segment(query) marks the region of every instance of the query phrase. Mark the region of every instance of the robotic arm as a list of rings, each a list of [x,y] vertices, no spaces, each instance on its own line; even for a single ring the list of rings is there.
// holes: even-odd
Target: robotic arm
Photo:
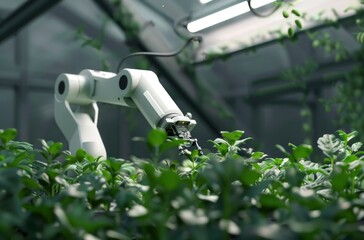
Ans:
[[[92,155],[96,157],[106,157],[106,151],[97,127],[98,115],[98,109],[97,102],[101,102],[106,103],[130,107],[137,107],[142,113],[146,119],[153,128],[161,128],[165,129],[168,135],[184,139],[187,143],[180,146],[180,151],[183,155],[188,151],[184,148],[196,145],[197,149],[201,152],[201,148],[197,145],[197,139],[192,139],[190,133],[196,124],[196,122],[189,113],[184,116],[176,104],[160,83],[155,73],[151,71],[131,69],[124,69],[117,74],[108,72],[89,70],[83,70],[78,75],[66,74],[62,74],[57,78],[55,86],[55,118],[56,122],[67,139],[69,143],[71,152],[74,153],[80,148],[84,149]]]

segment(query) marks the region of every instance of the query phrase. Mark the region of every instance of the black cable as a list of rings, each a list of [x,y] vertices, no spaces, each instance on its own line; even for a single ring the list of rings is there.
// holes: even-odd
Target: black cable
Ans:
[[[255,11],[256,10],[252,8],[251,4],[251,0],[247,0],[249,8],[252,14],[256,16],[261,18],[265,18],[270,16],[276,12],[280,7],[280,5],[278,5],[272,10],[273,11],[265,15],[259,13]]]
[[[200,42],[202,41],[202,37],[200,36],[193,36],[189,38],[181,48],[175,51],[171,52],[164,53],[152,52],[138,52],[130,54],[123,58],[119,63],[116,72],[119,73],[121,65],[129,58],[136,56],[146,56],[165,57],[170,57],[175,56],[182,52],[192,41],[196,41]]]

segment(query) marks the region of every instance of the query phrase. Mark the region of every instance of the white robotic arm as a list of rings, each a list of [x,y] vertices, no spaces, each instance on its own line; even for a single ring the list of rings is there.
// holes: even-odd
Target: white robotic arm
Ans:
[[[149,123],[154,128],[162,128],[166,130],[169,136],[175,136],[188,141],[191,145],[195,143],[199,151],[201,149],[197,144],[197,140],[191,138],[190,132],[196,124],[196,121],[192,119],[190,114],[183,115],[178,107],[160,83],[155,73],[151,71],[131,69],[124,69],[117,74],[108,72],[89,70],[83,70],[78,75],[66,74],[62,74],[57,78],[55,86],[55,118],[56,122],[69,142],[71,152],[73,153],[80,148],[84,149],[92,155],[96,157],[106,157],[106,151],[97,127],[98,113],[98,109],[97,102],[101,102],[106,103],[130,107],[137,107],[142,113]],[[182,153],[186,150],[181,146],[180,149]]]

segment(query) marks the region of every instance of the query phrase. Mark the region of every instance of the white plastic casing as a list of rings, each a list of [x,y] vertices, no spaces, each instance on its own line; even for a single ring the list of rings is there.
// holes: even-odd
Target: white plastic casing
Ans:
[[[79,75],[66,74],[62,74],[57,78],[55,86],[55,116],[56,122],[69,142],[71,152],[75,153],[79,148],[83,148],[95,157],[101,156],[106,158],[106,151],[97,127],[98,113],[97,102],[101,102],[106,103],[139,108],[142,113],[150,125],[154,128],[167,126],[174,117],[180,120],[191,121],[191,126],[195,126],[195,121],[184,116],[176,104],[160,83],[156,74],[152,71],[131,69],[124,69],[117,74],[107,72],[88,70],[81,71]]]
[[[91,100],[90,97],[94,88],[94,81],[88,81],[88,79],[81,75],[62,74],[56,79],[55,92],[55,119],[57,124],[65,136],[69,143],[70,152],[74,153],[80,148],[84,149],[94,156],[99,156],[106,157],[106,151],[97,128],[98,114],[99,109],[95,101]]]
[[[142,113],[146,119],[153,128],[160,127],[161,121],[167,116],[183,116],[182,112],[160,83],[158,77],[154,72],[142,70],[124,69],[117,75],[121,77],[126,76],[125,80],[127,79],[126,89],[122,90],[122,94],[126,97],[130,97],[135,104]]]

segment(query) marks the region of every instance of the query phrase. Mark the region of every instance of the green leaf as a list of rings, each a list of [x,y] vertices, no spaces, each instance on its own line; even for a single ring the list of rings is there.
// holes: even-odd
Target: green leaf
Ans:
[[[112,230],[108,230],[105,232],[107,237],[109,238],[107,239],[112,239],[123,240],[128,239],[130,238],[125,235],[119,232]]]
[[[313,168],[307,167],[309,168],[305,168],[304,171],[306,174],[310,174],[315,173],[313,174],[319,173],[325,176],[329,176],[329,173],[323,169],[319,168]]]
[[[69,221],[66,214],[64,210],[58,202],[55,206],[54,211],[55,217],[56,215],[61,224],[62,225],[67,228],[67,229],[72,231],[73,229],[69,222]]]
[[[351,171],[357,168],[358,168],[359,172],[360,171],[362,166],[362,162],[359,160],[354,160],[356,161],[352,161],[349,166],[349,171]],[[354,171],[350,173],[355,176],[356,175],[359,173]]]
[[[75,156],[80,160],[84,159],[88,154],[87,153],[84,149],[78,149],[76,152]]]
[[[168,140],[162,143],[162,145],[160,147],[160,151],[161,153],[165,152],[170,149],[177,148],[179,148],[177,147],[186,143],[186,140],[180,139],[171,139],[169,140]]]
[[[284,201],[281,199],[277,198],[277,196],[270,194],[263,194],[261,195],[260,196],[260,202],[263,207],[276,209],[277,208],[281,208],[285,207]]]
[[[140,217],[148,214],[148,209],[141,205],[135,205],[128,211],[128,215],[131,217]]]
[[[179,211],[179,216],[185,224],[192,225],[206,225],[209,221],[209,219],[207,215],[204,210],[205,209],[195,209],[191,208],[189,209],[184,209]]]
[[[149,184],[152,185],[154,184],[156,180],[155,169],[151,164],[147,163],[148,164],[144,164],[143,168],[150,182]]]
[[[257,159],[261,159],[267,156],[265,153],[261,152],[254,152],[251,156],[252,158]]]
[[[147,137],[147,143],[156,148],[160,147],[166,140],[167,138],[167,134],[165,130],[161,129],[154,129],[150,131]]]
[[[4,130],[0,129],[0,138],[4,146],[5,145],[9,142],[9,141],[14,140],[17,135],[17,130],[13,128],[8,128],[10,129],[6,129]]]
[[[348,134],[345,132],[341,130],[338,130],[337,132],[343,141],[346,143],[348,142]]]
[[[261,176],[261,174],[257,171],[252,169],[244,168],[241,174],[240,179],[244,184],[249,185],[255,184]]]
[[[352,139],[356,137],[358,134],[358,132],[356,131],[350,132],[352,133],[347,133],[341,130],[338,130],[337,132],[341,138],[344,142],[346,144]]]
[[[230,145],[234,145],[236,141],[240,139],[244,134],[244,131],[236,130],[232,132],[222,131],[221,130],[221,134],[224,140],[225,139]]]
[[[318,147],[322,150],[324,154],[331,158],[339,151],[343,148],[343,143],[332,134],[326,134],[322,136],[324,137],[320,137],[317,142],[318,143]]]
[[[85,164],[82,168],[83,171],[87,171],[88,170],[92,171],[97,168],[98,164],[97,162],[89,162]]]
[[[294,28],[289,27],[291,28],[288,28],[288,32],[287,33],[290,38],[292,38],[293,37],[295,33],[293,29]]]
[[[51,144],[50,145],[48,149],[49,154],[51,154],[53,156],[60,154],[63,147],[63,143],[60,142],[56,142]]]
[[[111,182],[113,178],[111,173],[107,170],[102,170],[102,173],[103,177],[108,181],[106,182]]]
[[[350,156],[346,156],[343,160],[343,162],[348,163],[352,162],[359,159],[358,158],[358,157],[354,155],[348,155]]]
[[[301,186],[302,183],[305,176],[305,173],[302,172],[295,168],[291,167],[285,170],[285,175],[286,179],[290,186]]]
[[[165,190],[170,191],[177,189],[180,183],[180,179],[179,175],[175,172],[171,170],[167,170],[162,172],[159,178],[159,183]]]
[[[283,11],[282,14],[284,18],[288,18],[289,16],[289,15],[288,11]]]
[[[355,142],[357,143],[352,144],[351,148],[353,152],[357,152],[362,146],[362,143],[360,142]]]
[[[22,181],[25,186],[30,189],[36,190],[37,189],[41,189],[42,187],[35,179],[29,178],[24,178],[26,177],[22,178]]]
[[[239,235],[241,232],[240,227],[234,222],[232,220],[222,219],[219,223],[219,228],[224,231],[232,235]]]
[[[196,149],[194,149],[191,153],[189,157],[189,159],[193,161],[194,160],[199,156],[199,151]]]
[[[283,153],[288,157],[291,158],[292,155],[287,151],[286,151],[284,147],[278,144],[275,146]]]
[[[250,137],[247,138],[239,140],[236,141],[234,145],[235,146],[240,146],[240,145],[245,143],[246,141],[251,140],[253,139]]]
[[[12,150],[21,150],[26,151],[30,152],[28,151],[33,151],[34,149],[33,150],[33,145],[29,143],[25,142],[13,141],[9,141],[8,144],[9,149]]]
[[[124,162],[123,160],[114,158],[110,158],[105,161],[106,162],[107,162],[112,169],[112,171],[116,172],[120,171],[121,168]]]
[[[220,138],[216,138],[218,139],[213,140],[215,141],[209,140],[210,143],[211,141],[216,149],[217,149],[221,156],[226,156],[226,154],[227,154],[229,150],[229,146],[227,142],[224,140]]]
[[[300,145],[293,149],[293,155],[297,160],[300,159],[305,159],[309,158],[313,150],[312,146],[304,144],[302,145]]]
[[[303,28],[301,21],[297,19],[296,21],[295,19],[295,23],[298,28],[301,29]]]
[[[296,9],[292,9],[292,11],[291,12],[298,17],[302,16],[301,15],[301,13]]]
[[[197,197],[201,200],[209,201],[210,202],[214,203],[218,201],[219,197],[218,195],[209,195],[197,194]]]
[[[347,185],[348,181],[348,177],[350,177],[344,172],[335,172],[332,177],[331,180],[332,185],[333,189],[340,192],[341,191],[345,189]]]
[[[326,199],[331,199],[329,200],[333,199],[333,194],[331,189],[321,189],[323,190],[318,190],[316,193],[320,196]]]

